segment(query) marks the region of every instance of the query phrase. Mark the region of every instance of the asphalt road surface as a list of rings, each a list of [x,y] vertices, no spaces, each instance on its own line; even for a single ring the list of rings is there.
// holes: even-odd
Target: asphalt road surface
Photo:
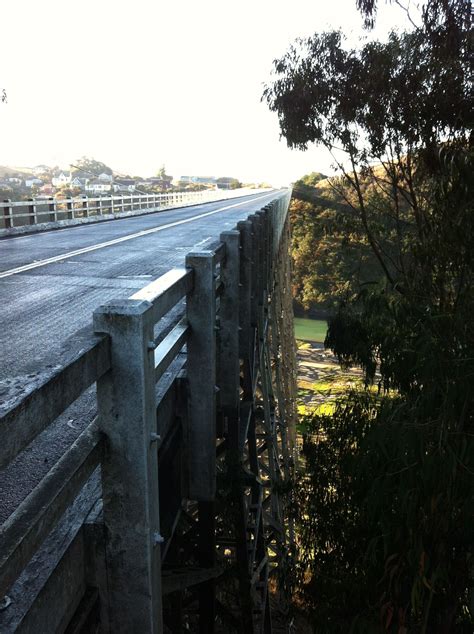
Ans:
[[[195,249],[201,250],[218,240],[220,232],[235,228],[235,224],[280,195],[278,191],[129,218],[29,235],[0,239],[0,401],[12,396],[12,390],[37,379],[46,368],[66,363],[81,345],[80,330],[90,328],[94,308],[115,298],[126,298],[174,266],[183,266],[186,253]],[[74,405],[0,474],[0,522],[5,519],[59,457],[95,414],[95,400],[92,390],[89,397]]]

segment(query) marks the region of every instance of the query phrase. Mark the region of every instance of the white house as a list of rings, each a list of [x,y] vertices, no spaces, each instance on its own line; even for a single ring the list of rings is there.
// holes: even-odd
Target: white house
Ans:
[[[64,186],[66,185],[70,185],[72,180],[72,176],[71,172],[66,171],[62,171],[58,173],[57,173],[53,176],[52,181],[53,186],[58,187]]]
[[[76,177],[72,179],[71,183],[71,187],[79,188],[84,189],[89,181],[89,179],[85,178]]]
[[[25,178],[25,186],[29,188],[33,187],[35,185],[40,186],[44,184],[44,181],[38,178],[35,177]]]
[[[85,191],[95,194],[101,194],[110,192],[111,188],[111,184],[107,182],[101,181],[97,179],[88,182],[85,186]]]
[[[113,179],[113,176],[104,172],[104,173],[99,174],[98,179],[98,180],[110,183],[112,183]]]
[[[135,180],[129,179],[119,179],[121,180],[116,180],[113,186],[114,192],[129,192],[131,193],[135,191],[136,184]]]

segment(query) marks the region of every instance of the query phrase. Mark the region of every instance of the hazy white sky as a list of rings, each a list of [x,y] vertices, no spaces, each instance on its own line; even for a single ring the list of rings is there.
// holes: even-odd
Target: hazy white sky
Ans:
[[[274,185],[285,184],[310,171],[330,171],[330,161],[324,150],[313,148],[305,153],[289,150],[280,138],[276,116],[260,101],[264,82],[269,81],[273,59],[280,57],[295,38],[330,28],[341,28],[348,34],[360,34],[362,21],[353,0],[240,0],[232,3],[221,0],[80,0],[3,0],[0,9],[2,36],[0,67],[0,86],[7,90],[8,103],[0,106],[0,165],[31,166],[41,163],[65,167],[83,154],[101,160],[115,169],[135,175],[150,176],[164,163],[172,176],[194,174],[237,177],[243,180],[271,181]],[[400,9],[385,5],[382,0],[377,34],[403,23]]]

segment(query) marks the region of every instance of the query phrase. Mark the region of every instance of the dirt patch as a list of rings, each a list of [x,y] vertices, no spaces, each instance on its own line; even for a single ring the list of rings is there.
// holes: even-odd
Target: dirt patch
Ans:
[[[298,363],[298,410],[301,415],[313,411],[321,413],[330,413],[337,397],[341,395],[347,388],[361,386],[363,382],[362,369],[355,367],[342,369],[333,353],[318,343],[298,341],[297,357]]]

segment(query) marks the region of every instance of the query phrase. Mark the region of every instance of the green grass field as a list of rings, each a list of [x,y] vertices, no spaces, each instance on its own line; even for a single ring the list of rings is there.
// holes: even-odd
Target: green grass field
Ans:
[[[326,335],[327,327],[327,322],[324,320],[319,320],[304,318],[294,318],[295,338],[301,340],[306,341],[310,341],[319,343],[323,343]]]

